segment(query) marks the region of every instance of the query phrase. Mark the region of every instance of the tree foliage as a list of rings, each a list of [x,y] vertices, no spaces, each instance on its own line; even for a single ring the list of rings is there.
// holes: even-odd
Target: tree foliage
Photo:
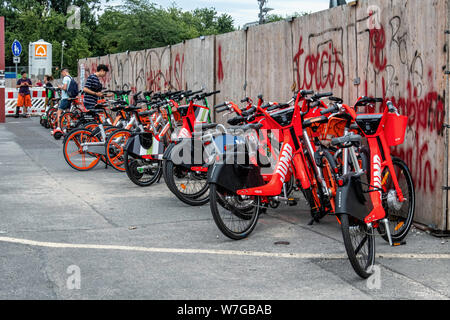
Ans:
[[[295,18],[308,15],[311,13],[307,12],[294,12],[296,13],[284,16],[277,14],[271,14],[267,15],[266,20],[265,18],[265,23],[277,22],[278,21],[285,20],[288,18]]]
[[[64,50],[64,64],[75,75],[77,71],[77,62],[80,58],[103,55],[131,50],[140,50],[174,44],[203,35],[217,34],[234,31],[233,19],[227,14],[218,15],[214,8],[201,8],[190,11],[184,11],[174,5],[166,9],[159,6],[147,0],[124,0],[121,6],[102,8],[102,0],[2,0],[0,4],[0,15],[5,17],[5,44],[8,49],[16,38],[23,44],[23,52],[21,56],[21,66],[28,66],[28,43],[43,39],[51,43],[53,47],[53,65],[58,67],[61,63],[61,44],[64,39],[66,43]],[[67,29],[67,10],[71,4],[80,7],[81,15],[81,29]],[[6,65],[13,65],[13,58],[9,50],[6,50]]]

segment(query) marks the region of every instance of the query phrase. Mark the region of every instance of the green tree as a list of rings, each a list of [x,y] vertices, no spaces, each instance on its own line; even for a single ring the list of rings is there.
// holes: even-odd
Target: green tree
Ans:
[[[219,16],[214,8],[204,8],[191,11],[184,11],[174,5],[166,9],[156,5],[147,0],[127,0],[120,6],[107,9],[98,19],[98,39],[104,50],[103,54],[122,52],[128,50],[139,50],[176,44],[185,40],[194,38],[204,35],[211,35],[234,31],[233,21],[231,16],[224,14]]]
[[[100,11],[102,0],[5,0],[0,2],[0,15],[5,16],[5,41],[8,48],[16,38],[23,43],[22,66],[28,65],[28,43],[42,39],[53,44],[53,66],[61,66],[61,43],[64,39],[66,45],[64,52],[64,65],[70,69],[72,74],[76,76],[78,60],[89,56],[97,56],[131,50],[139,50],[175,44],[190,39],[205,35],[217,34],[234,31],[233,20],[228,14],[218,15],[214,8],[202,8],[191,11],[184,11],[175,5],[165,9],[147,0],[124,0],[123,5],[116,7],[108,7],[104,11]],[[80,6],[81,16],[81,29],[67,29],[67,11],[70,5]],[[12,54],[6,53],[6,65],[13,65]]]
[[[293,14],[283,16],[278,14],[271,14],[267,15],[265,23],[269,23],[279,21],[284,20],[291,17],[295,17],[294,18],[308,15],[311,13],[309,12],[296,12]]]

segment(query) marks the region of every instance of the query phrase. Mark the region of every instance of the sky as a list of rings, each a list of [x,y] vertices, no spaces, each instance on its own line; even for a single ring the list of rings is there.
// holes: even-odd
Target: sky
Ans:
[[[219,14],[226,13],[232,16],[234,20],[235,27],[242,26],[246,23],[257,21],[259,10],[257,0],[174,0],[154,0],[153,2],[166,8],[175,2],[177,6],[187,11],[193,10],[197,8],[214,7]],[[314,12],[328,9],[329,5],[329,0],[269,0],[267,6],[267,7],[275,9],[269,13],[274,14],[278,14],[284,16],[292,14],[295,12]],[[122,1],[118,0],[109,1],[108,5],[116,5],[121,4]],[[105,3],[107,1],[101,0]]]

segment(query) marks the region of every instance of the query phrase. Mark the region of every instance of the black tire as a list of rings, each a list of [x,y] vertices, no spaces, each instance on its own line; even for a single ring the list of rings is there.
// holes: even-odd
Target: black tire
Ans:
[[[206,174],[200,175],[193,173],[182,166],[175,165],[171,160],[164,160],[163,164],[164,176],[165,181],[169,189],[178,199],[187,204],[193,206],[202,206],[209,202],[209,196],[208,191],[209,187]],[[184,192],[191,183],[192,181],[192,185],[196,184],[198,186],[191,192]],[[187,183],[185,184],[176,180],[179,177],[187,180]]]
[[[316,214],[312,213],[314,221],[319,222],[323,218],[329,213],[333,212],[333,207],[332,202],[336,195],[337,189],[336,174],[337,166],[335,161],[333,157],[327,149],[323,148],[321,150],[316,152],[315,158],[321,172],[323,178],[325,182],[325,186],[321,186],[323,185],[317,177],[316,178],[319,184],[318,190],[318,194],[320,198],[321,206],[320,213]],[[325,195],[321,187],[324,187],[328,190],[328,195]],[[315,170],[313,170],[315,176],[316,175]]]
[[[87,171],[93,169],[97,165],[99,161],[101,156],[97,154],[93,153],[85,152],[79,152],[80,155],[84,155],[83,157],[89,156],[89,157],[94,159],[89,166],[83,165],[84,166],[77,165],[74,161],[71,156],[68,152],[74,148],[69,148],[69,144],[75,141],[78,141],[74,144],[78,144],[86,142],[98,142],[98,139],[92,135],[92,132],[86,129],[79,129],[77,130],[73,130],[64,141],[63,146],[63,151],[64,157],[67,163],[74,169],[80,171]]]
[[[367,226],[364,222],[345,214],[340,216],[342,234],[347,255],[355,272],[362,278],[366,279],[372,275],[371,268],[373,266],[375,259],[375,237],[372,230],[370,235]],[[360,253],[364,248],[367,249],[360,254]],[[357,239],[360,235],[361,240]],[[360,245],[361,249],[357,250]]]
[[[125,171],[125,160],[124,156],[125,150],[125,146],[128,140],[132,133],[128,130],[124,129],[114,130],[111,134],[107,135],[105,146],[106,159],[108,163],[108,165],[115,169],[116,171],[123,172]],[[119,144],[114,142],[113,138],[118,138],[115,136],[121,134],[123,135],[121,139]],[[115,159],[118,157],[120,164],[123,159],[123,168],[116,163],[110,160]],[[105,127],[105,131],[109,128],[115,128],[111,126],[109,127]],[[125,139],[124,136],[128,136]],[[116,145],[114,148],[114,144]]]
[[[400,210],[396,210],[392,204],[391,205],[387,199],[388,197],[396,196],[395,188],[390,178],[386,182],[388,189],[386,193],[383,193],[383,206],[386,212],[386,217],[388,218],[391,231],[391,235],[393,242],[401,242],[408,234],[413,222],[415,211],[415,194],[414,185],[411,173],[405,162],[396,157],[392,157],[393,164],[395,169],[399,184],[399,185],[406,200],[401,206]],[[384,224],[380,224],[378,231],[382,236],[385,241],[389,241]],[[388,170],[387,167],[382,175],[383,178]],[[390,196],[387,195],[391,192]]]
[[[124,162],[126,173],[130,180],[137,185],[142,187],[146,187],[151,185],[155,183],[161,177],[163,169],[162,168],[162,161],[158,160],[148,160],[135,157],[129,153],[125,150],[124,154],[125,164]],[[139,166],[147,165],[148,166],[153,164],[157,162],[157,169],[149,168],[142,172],[138,171]]]
[[[235,240],[241,240],[248,237],[254,229],[260,214],[262,213],[261,202],[259,196],[249,200],[244,200],[250,203],[239,208],[235,205],[243,202],[236,194],[232,194],[222,189],[215,184],[211,184],[209,189],[210,207],[213,218],[217,226],[226,237]],[[234,228],[230,225],[236,223],[241,228]]]
[[[64,135],[63,133],[57,132],[53,135],[55,140],[60,140]]]

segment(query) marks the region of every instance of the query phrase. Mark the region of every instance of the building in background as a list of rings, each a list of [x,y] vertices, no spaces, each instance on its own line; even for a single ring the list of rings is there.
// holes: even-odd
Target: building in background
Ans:
[[[35,42],[29,44],[29,77],[31,78],[43,80],[45,74],[52,74],[52,44],[45,41],[41,39]]]

